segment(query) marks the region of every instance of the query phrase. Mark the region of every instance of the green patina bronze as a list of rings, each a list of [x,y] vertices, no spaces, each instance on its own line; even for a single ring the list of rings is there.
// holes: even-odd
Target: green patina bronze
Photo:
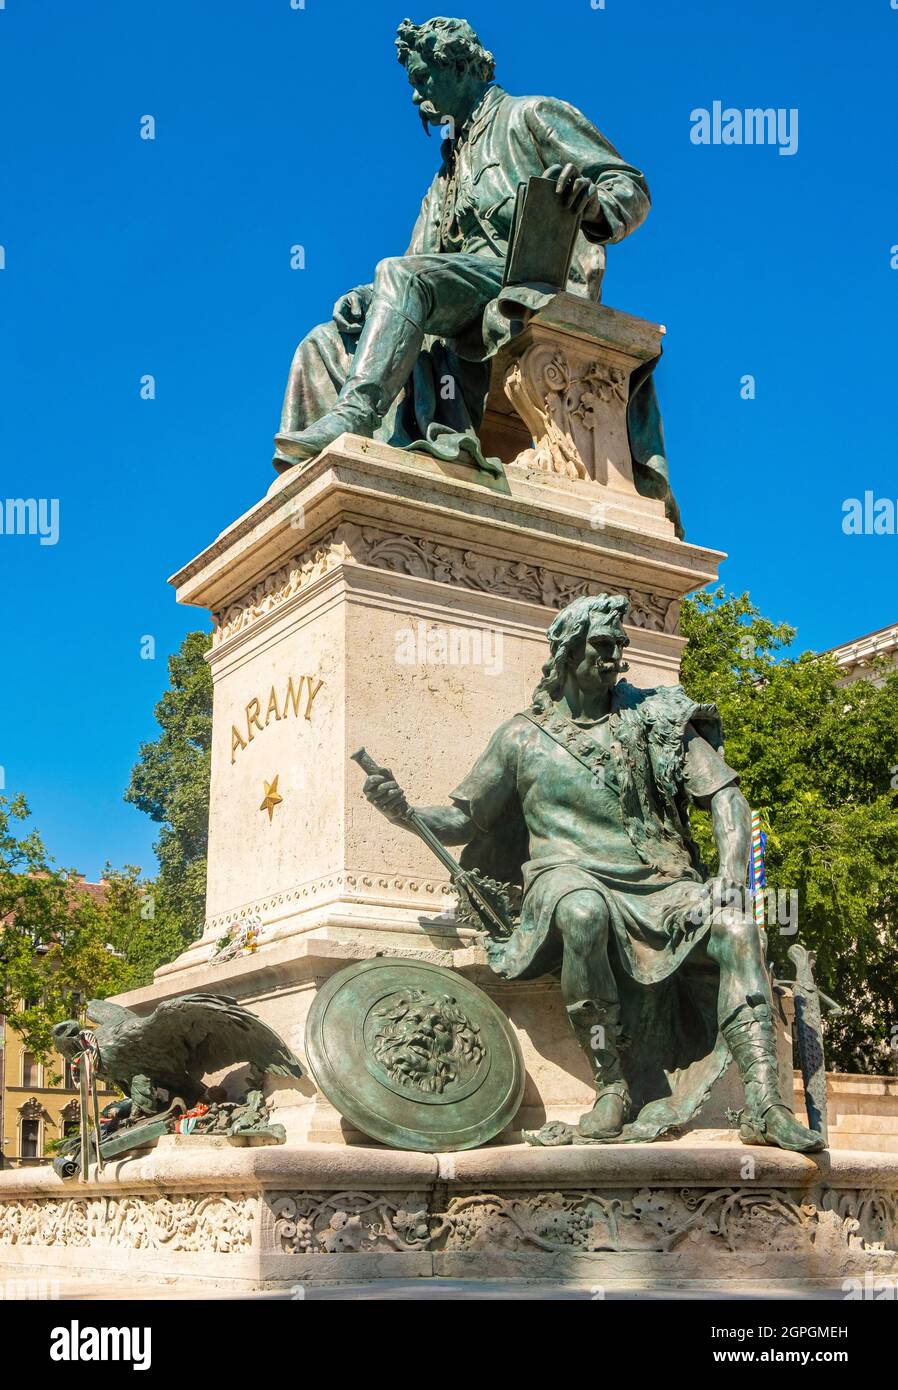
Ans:
[[[740,1131],[743,1141],[811,1152],[823,1148],[823,1136],[797,1123],[778,1080],[772,987],[761,937],[745,894],[751,819],[736,773],[723,759],[721,725],[714,705],[696,705],[679,686],[641,690],[618,678],[624,669],[626,598],[605,594],[577,599],[559,614],[549,629],[550,656],[530,707],[502,724],[447,806],[411,809],[390,771],[369,772],[364,793],[386,816],[447,844],[462,844],[461,868],[481,883],[505,884],[522,890],[520,915],[496,931],[468,892],[467,904],[483,922],[490,965],[503,978],[524,979],[558,971],[569,1023],[590,1064],[596,1088],[596,1103],[575,1126],[550,1122],[528,1139],[537,1145],[651,1140],[675,1132],[695,1115],[732,1056],[746,1091]],[[689,830],[689,803],[710,811],[719,855],[719,874],[709,880]]]
[[[505,1127],[520,1107],[525,1077],[521,1051],[507,1018],[485,993],[456,972],[425,962],[382,957],[354,964],[332,977],[318,992],[308,1015],[305,1037],[306,1053],[315,1081],[341,1115],[362,1132],[386,1144],[405,1149],[432,1152],[460,1150],[484,1145]]]
[[[797,942],[789,949],[788,954],[795,967],[795,978],[791,985],[795,1010],[795,1029],[798,1040],[807,1114],[813,1129],[828,1139],[826,1068],[823,1037],[822,1018],[824,1008],[831,1014],[837,1015],[842,1012],[841,1007],[819,990],[814,977],[816,954]]]
[[[86,1029],[78,1020],[66,1020],[53,1027],[54,1043],[61,1055],[83,1067],[85,1055],[90,1054],[94,1077],[101,1077],[122,1090],[126,1100],[110,1104],[97,1119],[94,1141],[102,1160],[146,1145],[172,1129],[179,1116],[196,1106],[195,1122],[198,1133],[255,1134],[283,1143],[284,1129],[271,1124],[261,1090],[254,1087],[238,1102],[229,1102],[221,1087],[207,1087],[203,1077],[239,1064],[249,1064],[249,1080],[258,1083],[265,1075],[302,1078],[301,1064],[274,1030],[230,997],[196,992],[161,1002],[147,1018],[110,1000],[93,1000],[87,1006],[87,1015],[98,1026]],[[54,1165],[63,1177],[71,1177],[87,1158],[82,1152],[86,1128],[82,1126],[82,1135],[63,1144]]]
[[[116,1085],[132,1102],[134,1109],[150,1116],[167,1107],[174,1096],[180,1097],[188,1107],[203,1099],[206,1089],[203,1077],[239,1063],[248,1063],[257,1073],[299,1078],[303,1075],[299,1061],[271,1028],[229,996],[192,992],[159,1003],[148,1017],[108,1000],[92,1000],[87,1006],[88,1016],[98,1027],[88,1031],[76,1020],[66,1020],[53,1027],[54,1044],[63,1056],[75,1061],[83,1051],[81,1040],[86,1030],[91,1034],[97,1049],[96,1075]]]
[[[404,20],[396,43],[424,129],[442,128],[441,165],[424,198],[406,254],[380,261],[373,281],[339,298],[331,321],[314,329],[296,348],[286,391],[274,465],[282,471],[316,455],[346,431],[404,447],[427,450],[444,459],[466,458],[493,473],[499,466],[482,455],[478,435],[489,387],[492,356],[564,286],[540,280],[507,284],[506,269],[519,186],[545,174],[556,182],[556,198],[580,223],[566,289],[598,301],[607,245],[621,241],[645,219],[651,202],[641,170],[626,162],[582,113],[565,102],[546,97],[513,97],[494,82],[494,61],[466,20],[437,18],[418,26]],[[662,498],[677,524],[650,361],[631,378],[628,422],[636,485],[646,495]],[[558,264],[557,247],[546,247],[546,267]],[[539,255],[527,258],[532,272]]]

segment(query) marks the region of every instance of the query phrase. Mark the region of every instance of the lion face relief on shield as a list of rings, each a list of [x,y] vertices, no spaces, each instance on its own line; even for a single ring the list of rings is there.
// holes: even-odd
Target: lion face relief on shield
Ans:
[[[373,1041],[372,1049],[375,1059],[393,1080],[404,1086],[413,1087],[427,1094],[441,1094],[447,1085],[471,1074],[484,1058],[485,1050],[478,1036],[479,1028],[471,1023],[450,995],[435,997],[416,989],[393,996],[378,1009],[375,1016],[381,1023]]]

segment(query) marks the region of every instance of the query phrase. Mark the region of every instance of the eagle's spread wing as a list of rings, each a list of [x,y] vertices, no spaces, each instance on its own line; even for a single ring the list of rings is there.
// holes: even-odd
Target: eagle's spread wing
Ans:
[[[90,1000],[87,1006],[87,1018],[100,1027],[125,1023],[134,1020],[136,1016],[132,1011],[109,1000]]]
[[[169,1048],[188,1075],[199,1077],[239,1063],[250,1063],[263,1073],[300,1078],[303,1073],[299,1062],[279,1036],[266,1024],[230,997],[199,993],[192,993],[161,1002],[149,1018],[139,1020],[139,1036],[131,1035],[134,1042],[153,1053]]]

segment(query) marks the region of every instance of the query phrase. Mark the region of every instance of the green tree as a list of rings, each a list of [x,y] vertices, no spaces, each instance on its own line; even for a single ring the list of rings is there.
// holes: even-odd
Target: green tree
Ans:
[[[22,824],[30,815],[25,798],[0,798],[0,1012],[31,1050],[46,1059],[52,1052],[52,1025],[64,1018],[76,1017],[87,1000],[149,984],[157,967],[177,955],[184,943],[180,921],[158,909],[155,884],[140,877],[140,870],[130,865],[118,871],[106,865],[101,885],[87,885],[76,871],[58,869],[49,856],[37,831],[23,832]]]
[[[179,937],[172,956],[201,933],[204,917],[212,723],[212,682],[205,655],[210,645],[210,635],[198,631],[187,634],[178,653],[169,659],[170,687],[156,706],[155,715],[161,731],[157,740],[142,744],[125,798],[162,826],[155,848],[160,864],[155,886],[160,928]]]
[[[777,975],[789,979],[794,972],[785,952],[796,940],[817,952],[817,975],[821,986],[845,1007],[827,1026],[828,1067],[850,1071],[895,1070],[898,1033],[898,797],[898,673],[884,668],[871,671],[871,678],[844,685],[833,658],[806,653],[795,659],[783,655],[796,630],[763,617],[746,593],[735,597],[719,589],[691,597],[683,604],[682,631],[688,639],[680,679],[694,699],[717,702],[723,720],[727,760],[740,771],[742,788],[767,832],[767,878],[769,887],[798,893],[798,933],[788,936],[779,924],[769,930],[770,953]],[[713,864],[713,848],[706,817],[697,816],[696,827],[707,861]]]
[[[51,1028],[58,1019],[76,1015],[79,1000],[129,987],[136,974],[114,945],[114,915],[109,904],[86,891],[78,873],[54,866],[37,831],[23,833],[22,824],[30,816],[24,796],[0,797],[0,1011],[33,1052],[46,1057],[51,1050]]]
[[[56,867],[36,830],[24,830],[29,813],[25,797],[0,798],[0,1011],[33,1051],[46,1058],[51,1052],[52,1024],[75,1015],[85,1000],[149,984],[157,967],[178,955],[201,931],[204,913],[211,735],[211,680],[204,656],[211,639],[204,633],[190,633],[169,663],[171,686],[156,707],[161,737],[142,746],[126,797],[163,826],[156,847],[161,869],[155,882],[142,879],[138,867],[105,868],[102,893],[87,892],[77,871]]]

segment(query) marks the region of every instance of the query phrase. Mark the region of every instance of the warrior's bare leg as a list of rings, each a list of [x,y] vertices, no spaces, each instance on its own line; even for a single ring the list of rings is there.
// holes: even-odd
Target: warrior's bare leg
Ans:
[[[783,1098],[778,1073],[772,992],[758,929],[752,916],[728,909],[713,920],[706,944],[707,954],[717,963],[720,973],[718,1016],[720,1028],[737,1064],[744,1087],[746,1101],[740,1133],[744,1142],[768,1144],[808,1153],[824,1148],[822,1136],[800,1124],[794,1117],[790,1103]]]
[[[572,1030],[590,1062],[598,1097],[592,1109],[581,1117],[578,1128],[582,1135],[592,1138],[611,1138],[620,1133],[629,1107],[629,1093],[621,1068],[619,1051],[620,1011],[618,992],[608,954],[610,922],[607,906],[601,895],[585,889],[566,895],[556,907],[555,923],[563,941],[561,988]]]

